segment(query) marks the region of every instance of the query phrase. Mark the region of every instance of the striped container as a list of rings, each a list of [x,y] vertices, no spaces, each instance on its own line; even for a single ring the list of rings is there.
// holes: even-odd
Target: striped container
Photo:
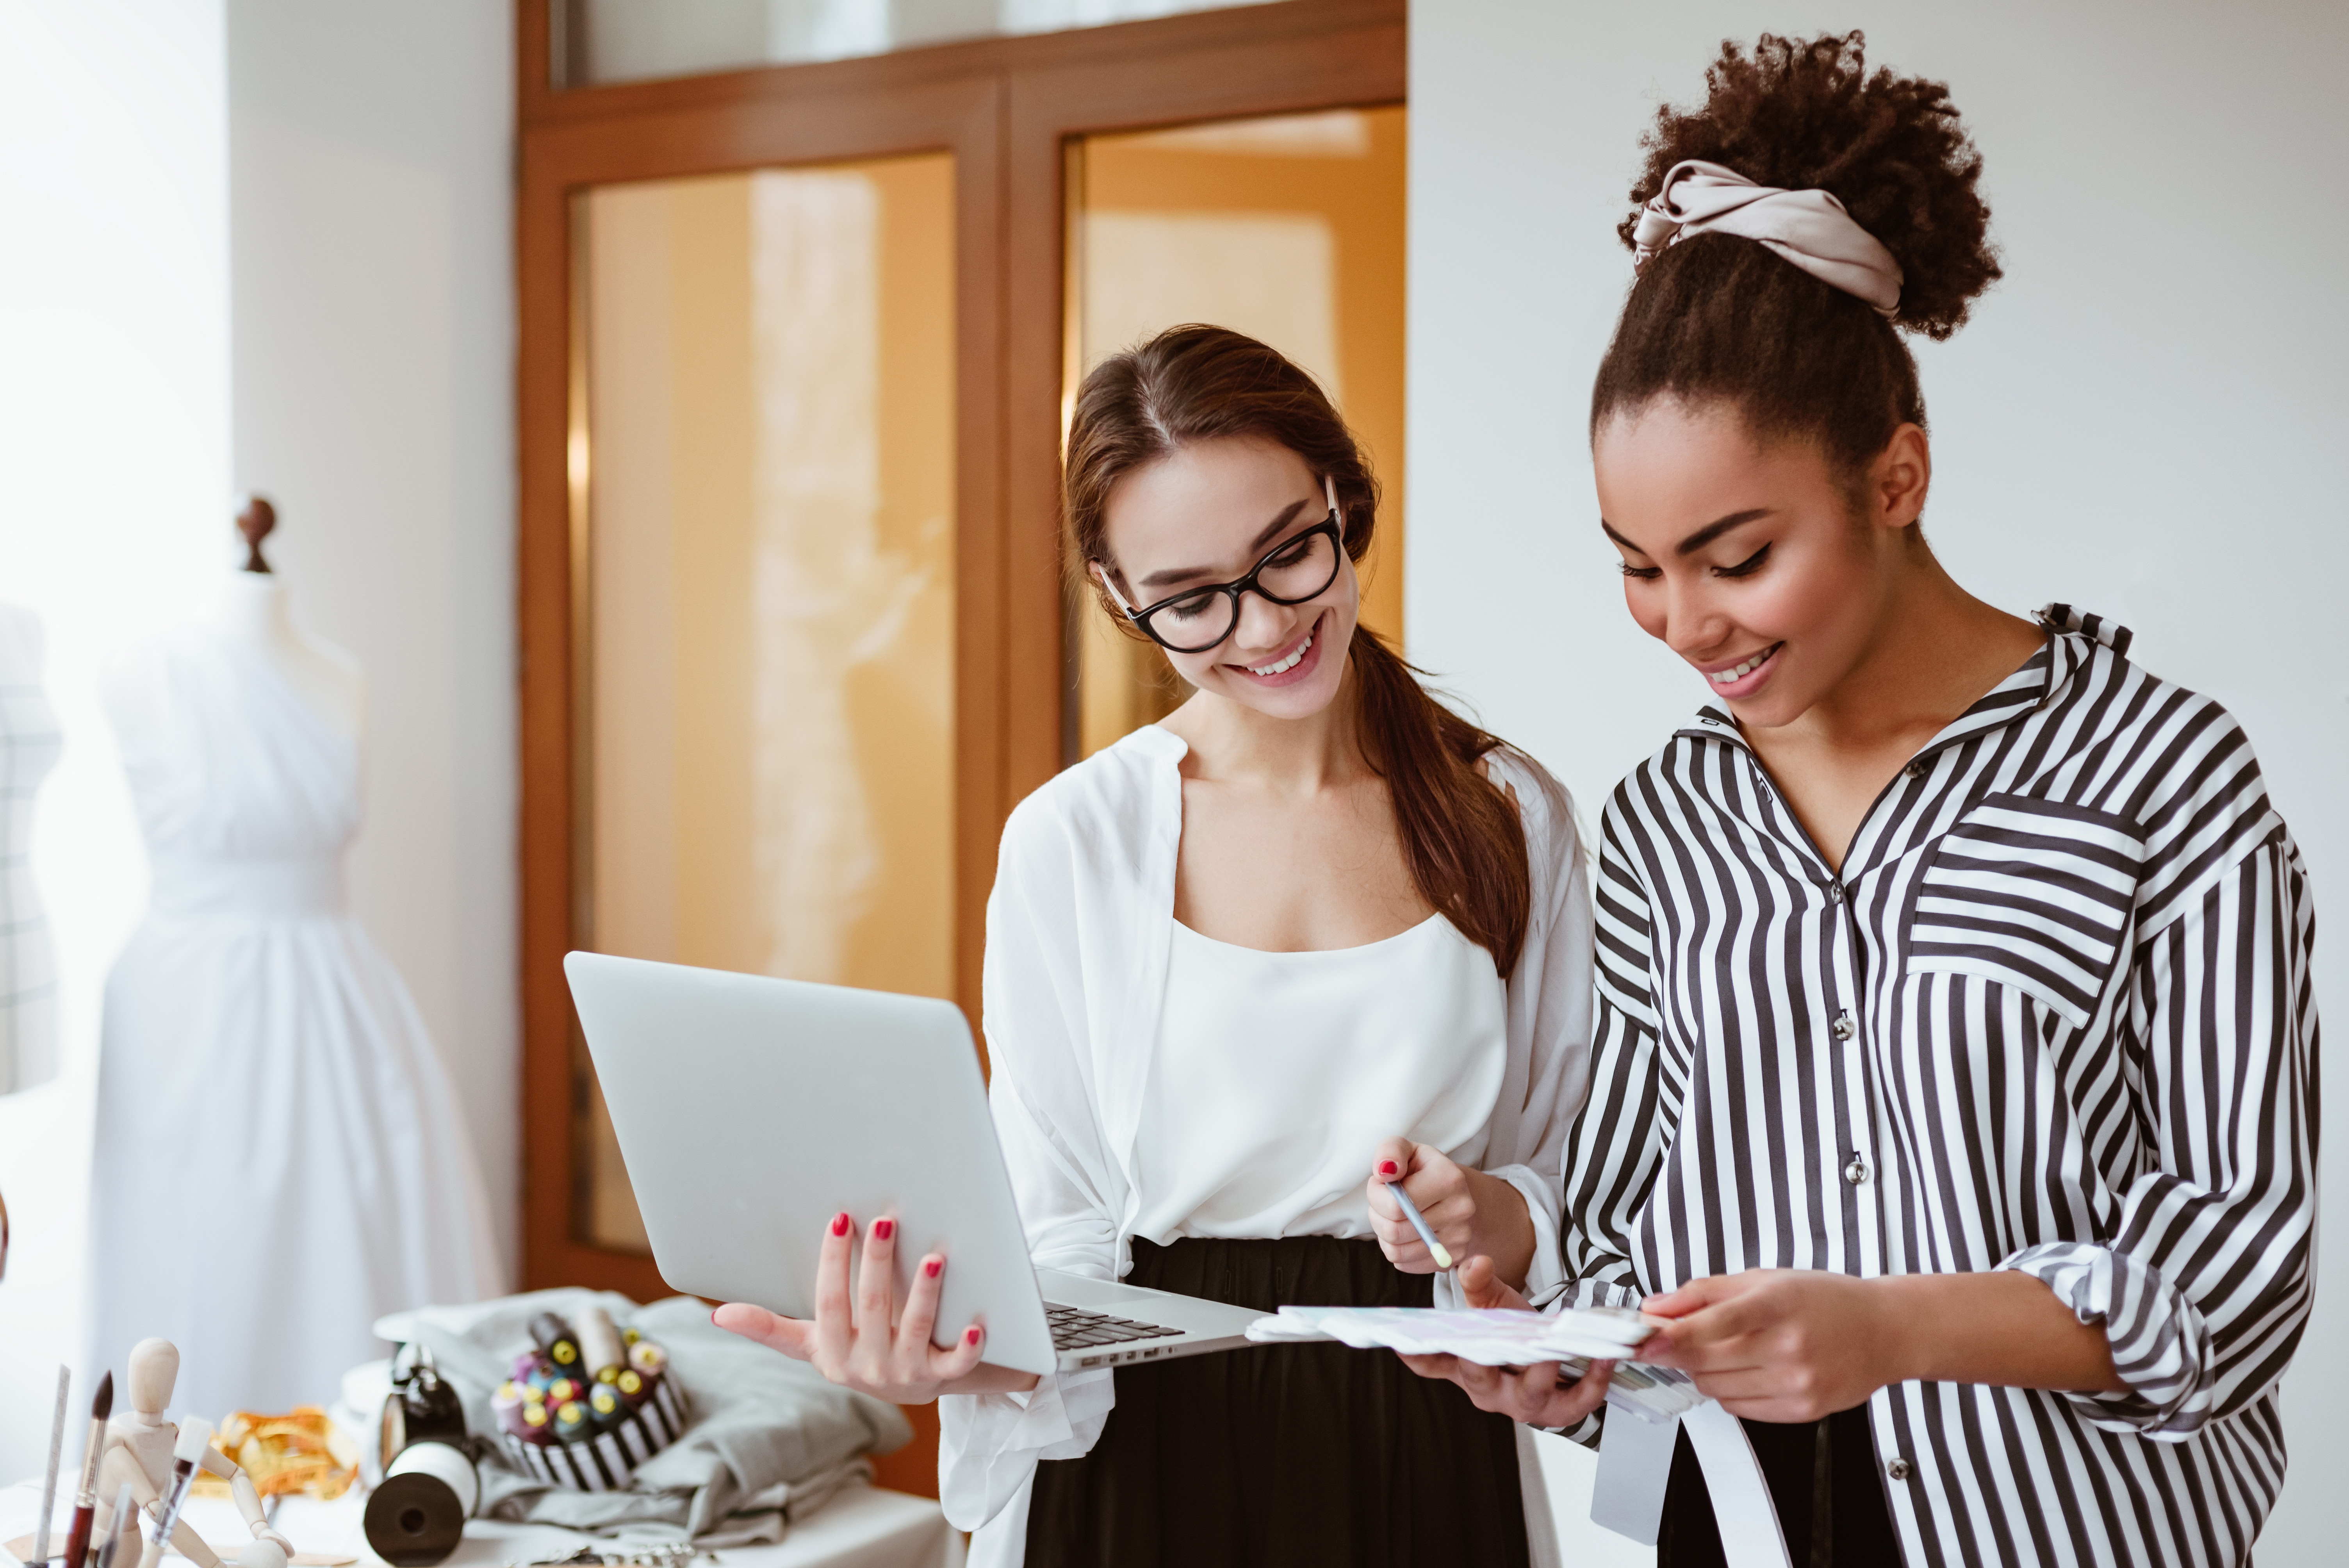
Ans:
[[[519,1468],[541,1481],[575,1491],[594,1492],[625,1489],[636,1467],[675,1440],[685,1427],[686,1408],[678,1380],[674,1375],[661,1378],[653,1398],[612,1429],[585,1442],[532,1444],[510,1433],[500,1434],[506,1451]]]

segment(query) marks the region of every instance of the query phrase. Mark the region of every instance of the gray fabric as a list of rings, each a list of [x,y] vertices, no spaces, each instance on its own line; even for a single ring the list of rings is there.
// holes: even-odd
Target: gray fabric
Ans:
[[[738,1510],[793,1511],[793,1489],[826,1494],[839,1483],[843,1468],[864,1454],[892,1451],[911,1440],[911,1429],[895,1406],[831,1385],[811,1367],[715,1327],[706,1305],[692,1297],[674,1297],[641,1308],[617,1294],[564,1289],[536,1292],[464,1307],[421,1309],[380,1319],[375,1332],[390,1341],[424,1344],[464,1400],[469,1426],[475,1434],[497,1434],[491,1398],[528,1341],[527,1322],[543,1310],[571,1319],[587,1305],[602,1305],[622,1327],[633,1326],[663,1347],[688,1401],[688,1426],[678,1440],[638,1467],[626,1491],[588,1493],[552,1488],[510,1466],[500,1449],[481,1460],[481,1515],[602,1532],[666,1525],[680,1528],[695,1539],[759,1528],[748,1520],[727,1522]]]

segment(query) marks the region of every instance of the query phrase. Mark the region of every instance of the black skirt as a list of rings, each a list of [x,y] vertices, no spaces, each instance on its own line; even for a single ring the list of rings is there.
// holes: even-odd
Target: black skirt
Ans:
[[[1902,1553],[1887,1503],[1866,1405],[1816,1421],[1785,1425],[1740,1421],[1759,1460],[1795,1564],[1801,1568],[1871,1568],[1901,1563]],[[1706,1483],[1686,1432],[1678,1438],[1665,1495],[1657,1554],[1658,1568],[1723,1568],[1725,1562]]]
[[[1482,1568],[1518,1568],[1528,1561],[1513,1423],[1475,1408],[1456,1385],[1417,1377],[1392,1353],[1317,1344],[1258,1347],[1116,1369],[1116,1404],[1095,1447],[1083,1459],[1040,1463],[1032,1494],[1026,1546],[1028,1568],[1402,1568],[1413,1564],[1477,1563]],[[1183,1240],[1163,1246],[1135,1240],[1128,1283],[1270,1311],[1282,1305],[1432,1305],[1432,1277],[1397,1272],[1372,1241],[1308,1237],[1272,1241]]]

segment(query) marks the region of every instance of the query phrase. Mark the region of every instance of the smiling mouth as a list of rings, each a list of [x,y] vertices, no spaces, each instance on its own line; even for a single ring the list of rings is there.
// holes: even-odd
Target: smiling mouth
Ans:
[[[1257,677],[1270,677],[1285,673],[1298,665],[1311,648],[1318,634],[1318,626],[1283,658],[1261,666],[1241,666]]]
[[[1726,686],[1733,684],[1763,665],[1785,645],[1782,642],[1771,645],[1737,665],[1723,670],[1708,673],[1708,678],[1716,685]]]

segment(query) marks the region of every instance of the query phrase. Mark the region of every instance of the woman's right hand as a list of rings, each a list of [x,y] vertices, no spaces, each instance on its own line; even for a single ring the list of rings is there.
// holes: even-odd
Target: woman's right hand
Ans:
[[[1516,1421],[1537,1428],[1569,1428],[1579,1424],[1603,1403],[1615,1365],[1611,1360],[1594,1361],[1579,1380],[1562,1382],[1559,1364],[1551,1361],[1522,1368],[1487,1367],[1444,1355],[1401,1357],[1404,1363],[1419,1376],[1458,1383],[1479,1408],[1502,1414]],[[1466,1261],[1459,1270],[1459,1284],[1469,1307],[1529,1310],[1526,1298],[1499,1281],[1490,1259],[1478,1255]]]
[[[717,1308],[711,1318],[717,1326],[811,1364],[831,1382],[900,1405],[929,1403],[942,1394],[1032,1388],[1036,1377],[980,1365],[986,1333],[979,1324],[969,1325],[948,1350],[932,1345],[946,1259],[933,1253],[918,1262],[901,1317],[895,1304],[895,1221],[883,1217],[867,1227],[853,1302],[848,1277],[854,1223],[844,1212],[833,1219],[822,1242],[813,1321],[782,1317],[753,1305],[734,1302]]]

